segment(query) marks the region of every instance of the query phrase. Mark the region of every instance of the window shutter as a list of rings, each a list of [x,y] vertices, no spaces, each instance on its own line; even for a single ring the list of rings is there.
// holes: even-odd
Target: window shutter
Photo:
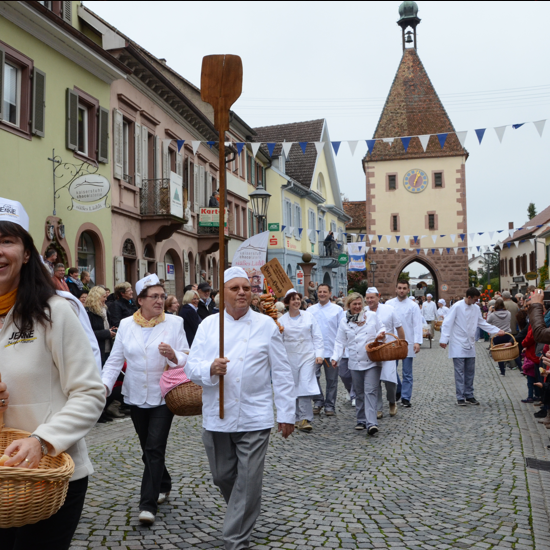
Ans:
[[[177,153],[176,160],[176,173],[182,177],[183,179],[183,156],[179,153]]]
[[[199,211],[199,166],[195,164],[194,166],[193,181],[193,189],[194,197],[193,195],[194,203],[194,212],[198,213]]]
[[[205,193],[205,189],[206,185],[205,178],[205,167],[203,166],[199,166],[199,205],[200,207],[204,207],[208,204],[204,202]]]
[[[4,119],[3,118],[2,113],[3,103],[4,75],[4,70],[5,54],[4,50],[0,47],[0,120]]]
[[[33,69],[33,83],[32,106],[32,133],[40,137],[44,137],[45,133],[45,89],[46,77],[45,73],[35,68]],[[0,70],[3,74],[3,63],[0,63]]]
[[[165,263],[163,262],[157,262],[157,275],[159,278],[160,279],[166,279],[165,267]]]
[[[78,144],[78,95],[71,89],[67,88],[66,97],[66,147],[71,150],[76,151]]]
[[[121,256],[115,256],[114,261],[114,270],[115,286],[124,282],[124,258]]]
[[[148,262],[145,260],[139,260],[139,278],[141,279],[145,277],[145,273],[147,273],[148,269]]]
[[[70,1],[63,1],[62,4],[62,16],[63,20],[72,25],[72,2]]]
[[[122,179],[123,175],[123,115],[119,110],[115,109],[113,111],[113,122],[114,144],[114,178]]]
[[[254,158],[251,158],[251,183],[254,187],[255,185],[255,180],[256,164]]]
[[[155,161],[154,166],[154,179],[158,180],[162,178],[162,174],[161,155],[160,146],[161,142],[159,137],[155,135],[154,144],[154,157]]]
[[[98,161],[105,164],[109,162],[108,156],[109,144],[108,146],[109,130],[109,110],[100,106],[99,111],[98,143]]]
[[[149,178],[148,155],[148,130],[145,126],[141,126],[141,167],[142,183]]]
[[[162,160],[162,178],[167,180],[170,176],[170,167],[169,146],[166,141],[163,141]]]
[[[135,170],[134,179],[136,187],[141,188],[142,186],[142,165],[141,142],[141,125],[135,122],[134,143],[134,152]]]

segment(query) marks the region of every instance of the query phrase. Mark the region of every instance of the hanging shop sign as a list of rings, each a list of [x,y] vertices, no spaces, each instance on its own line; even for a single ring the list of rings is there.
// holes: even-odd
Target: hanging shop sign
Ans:
[[[276,232],[280,231],[280,224],[278,223],[269,223],[268,226],[268,231],[272,232]]]
[[[513,282],[516,283],[521,283],[525,282],[525,280],[523,276],[515,276],[517,277],[513,277]]]
[[[166,280],[172,281],[175,280],[175,265],[173,264],[167,263],[165,264],[166,274]]]
[[[170,174],[170,214],[179,218],[184,218],[183,191],[183,177],[176,173],[172,172]]]
[[[443,292],[447,292],[448,290],[448,286],[447,284],[443,284],[441,285],[441,289]]]
[[[303,286],[304,282],[304,273],[302,270],[298,270],[296,273],[296,281],[298,286]]]
[[[219,208],[200,208],[199,215],[199,227],[219,227]],[[227,227],[228,215],[228,211],[225,207],[224,227]]]
[[[537,272],[531,271],[533,272],[527,272],[525,276],[526,280],[536,280],[538,276]]]
[[[269,285],[273,290],[277,298],[281,298],[285,296],[287,291],[293,288],[293,284],[278,260],[274,258],[261,267],[261,271],[266,279]]]
[[[107,207],[106,202],[108,194],[110,190],[110,183],[105,177],[98,174],[88,174],[76,178],[69,186],[69,193],[72,198],[72,209],[77,211],[91,213]]]
[[[346,254],[340,254],[338,257],[338,261],[340,264],[341,265],[347,265],[348,261],[348,255]]]

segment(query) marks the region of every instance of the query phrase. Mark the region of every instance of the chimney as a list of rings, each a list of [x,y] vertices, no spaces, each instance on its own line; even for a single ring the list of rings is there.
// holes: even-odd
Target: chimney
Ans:
[[[509,225],[509,229],[514,229],[514,222],[509,222],[508,227]]]
[[[164,65],[168,64],[167,63],[166,59],[164,58],[160,58],[159,61]]]

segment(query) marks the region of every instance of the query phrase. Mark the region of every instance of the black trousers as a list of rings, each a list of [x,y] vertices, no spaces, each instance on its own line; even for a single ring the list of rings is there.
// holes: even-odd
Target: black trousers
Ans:
[[[168,493],[171,489],[171,478],[165,466],[165,455],[168,437],[174,415],[165,404],[155,408],[142,408],[135,406],[131,406],[131,417],[143,451],[142,458],[145,466],[141,486],[141,495],[139,509],[157,514],[157,502],[159,493]]]
[[[40,521],[34,524],[16,528],[0,529],[0,550],[56,550],[68,550],[79,521],[83,509],[88,483],[88,476],[79,480],[70,482],[66,499],[59,511],[48,519]]]

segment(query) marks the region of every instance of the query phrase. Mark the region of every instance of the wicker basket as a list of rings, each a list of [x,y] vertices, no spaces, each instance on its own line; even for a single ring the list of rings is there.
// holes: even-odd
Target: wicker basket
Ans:
[[[406,340],[402,340],[392,333],[385,333],[392,336],[396,339],[390,342],[381,342],[376,340],[366,345],[367,354],[370,360],[374,362],[379,362],[403,359],[407,357],[408,353],[408,344]]]
[[[441,327],[443,323],[443,321],[434,321],[434,330],[439,331],[441,330]]]
[[[494,335],[491,339],[490,353],[494,361],[498,362],[502,362],[514,360],[519,357],[519,346],[512,334],[506,333],[511,336],[514,342],[512,346],[506,346],[506,344],[499,344],[494,347],[493,343]]]
[[[11,467],[0,467],[0,529],[25,526],[46,519],[58,512],[65,500],[69,481],[74,472],[74,463],[71,457],[65,452],[55,457],[45,456],[40,462],[38,468],[34,469]],[[0,456],[4,451],[14,440],[25,438],[29,436],[28,432],[3,427],[3,416],[0,412]]]
[[[194,416],[202,414],[202,387],[190,381],[179,385],[166,394],[165,399],[167,405],[171,412],[178,416]]]

